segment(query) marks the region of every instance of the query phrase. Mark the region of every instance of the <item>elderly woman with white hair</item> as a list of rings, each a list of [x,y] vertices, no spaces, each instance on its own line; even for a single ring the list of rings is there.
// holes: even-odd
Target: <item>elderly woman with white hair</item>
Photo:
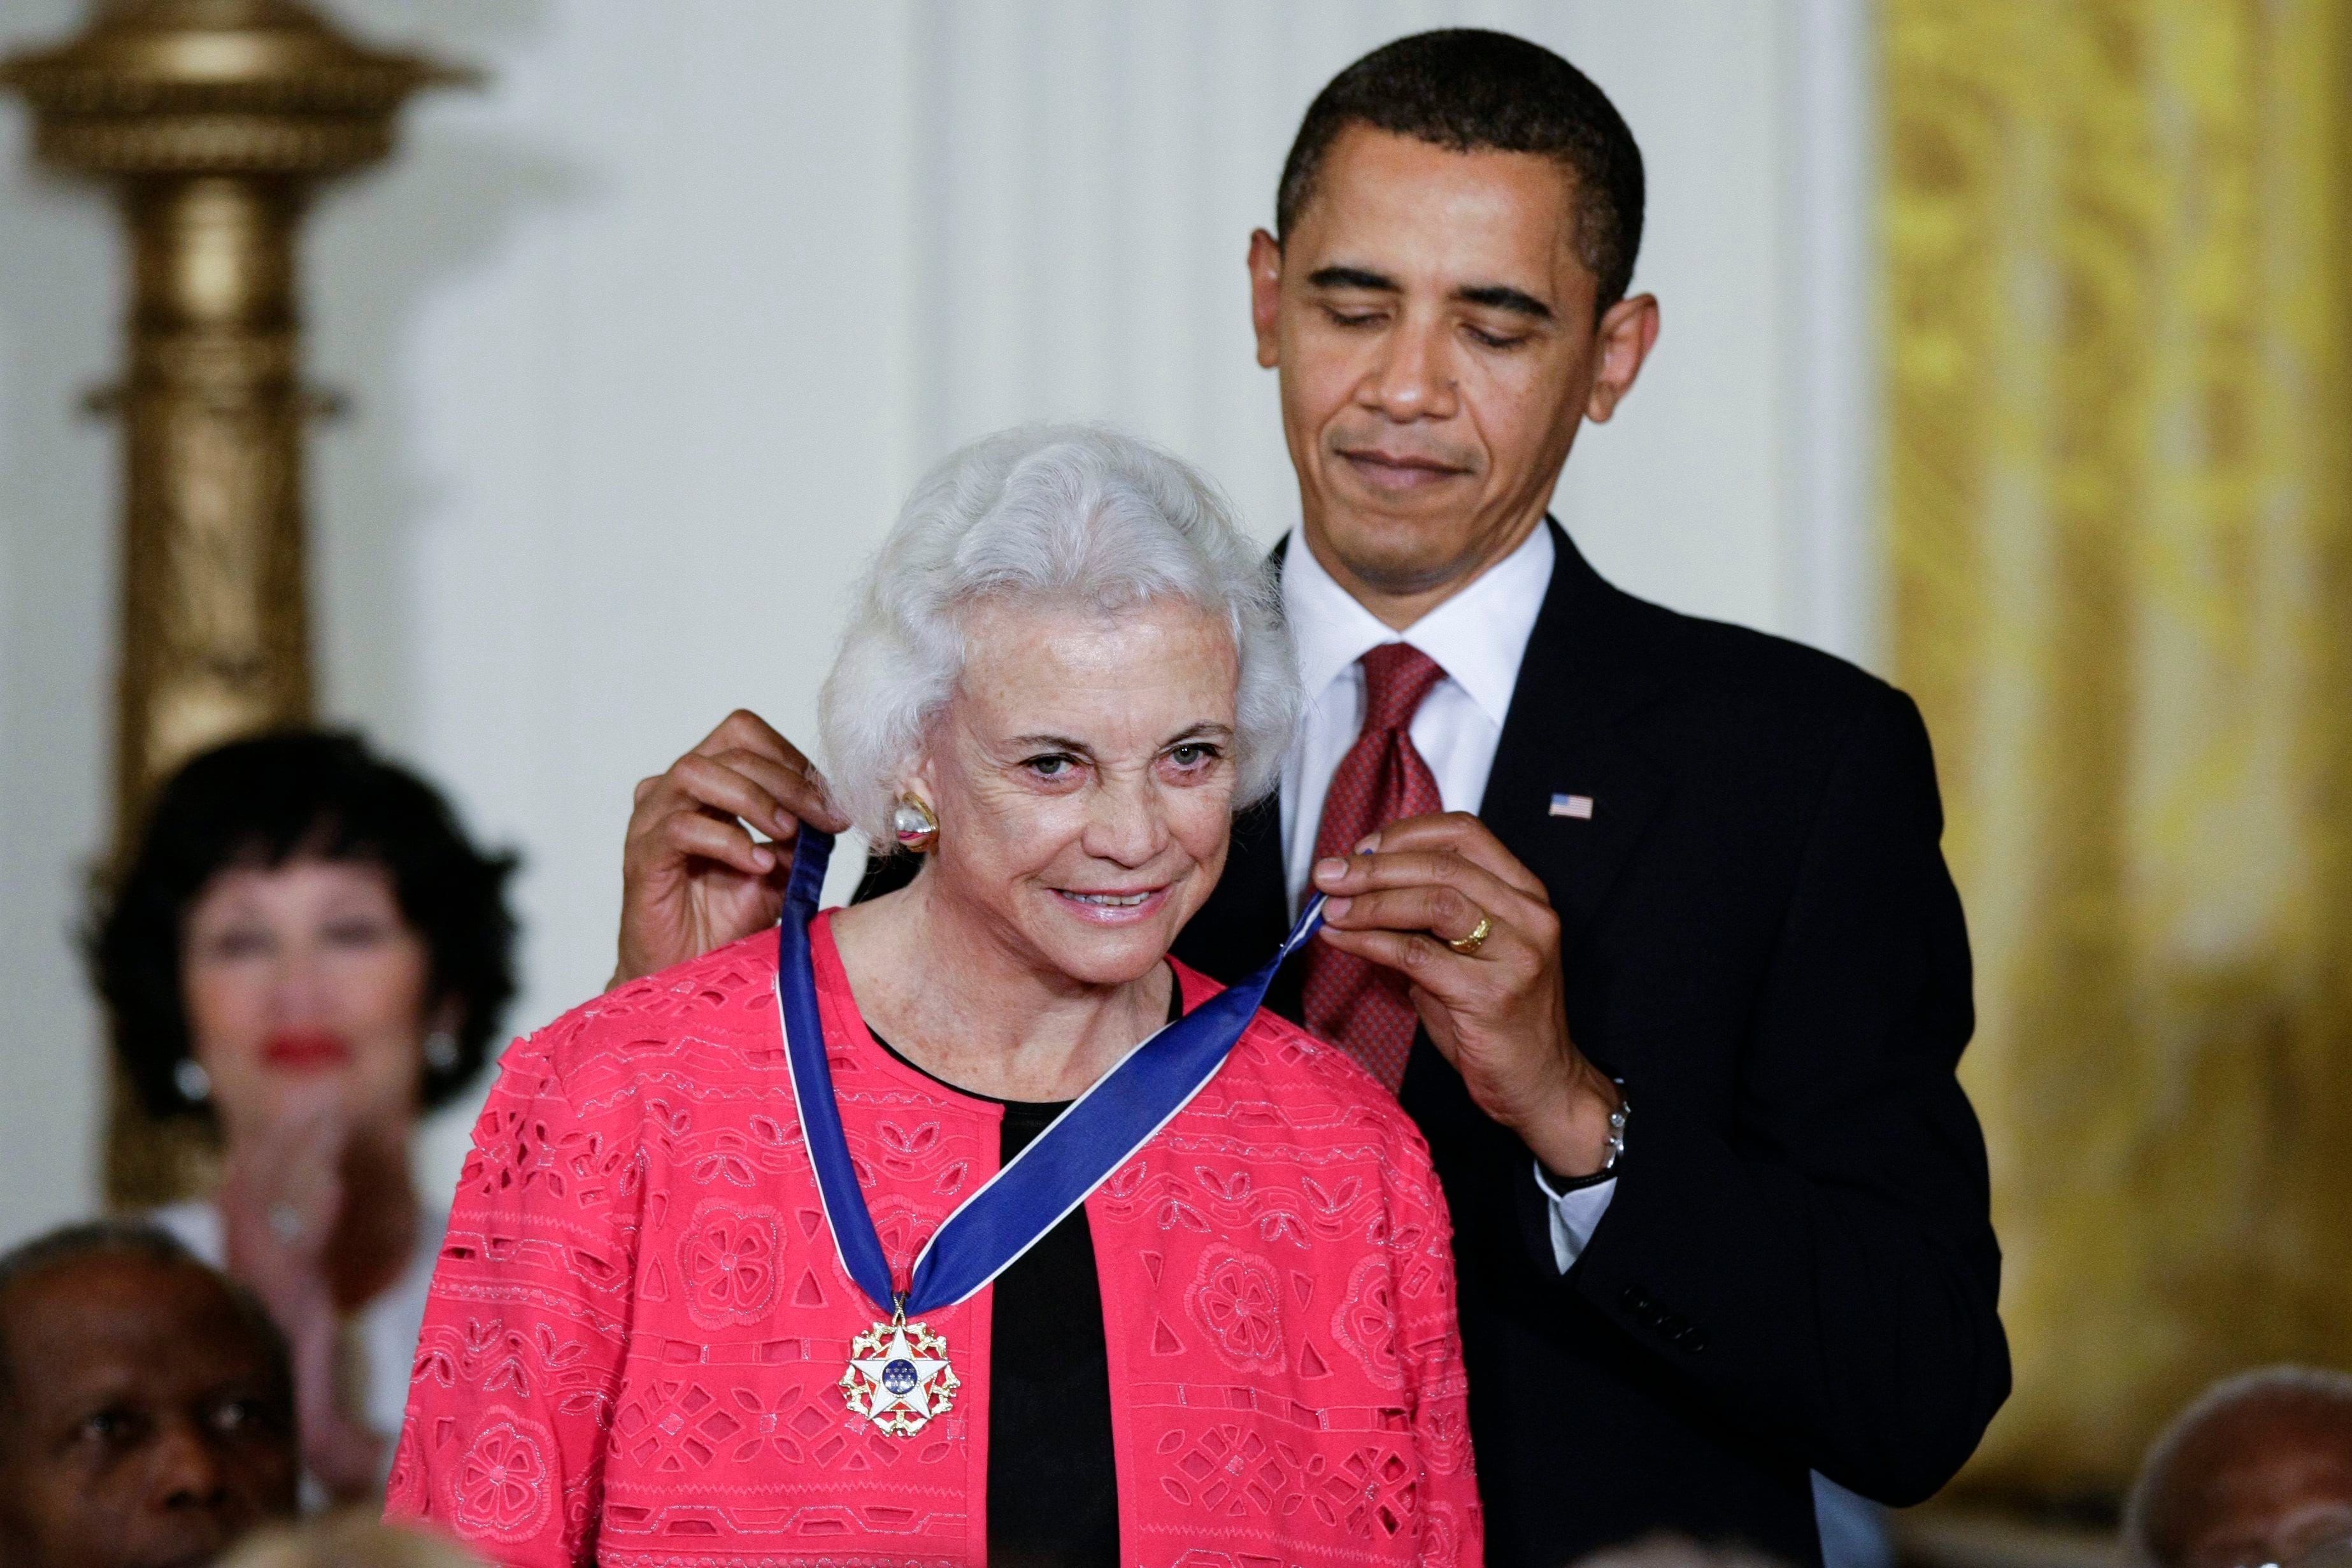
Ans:
[[[835,796],[861,826],[922,859],[903,889],[819,914],[826,837],[803,832],[779,927],[603,995],[511,1048],[461,1181],[423,1338],[390,1500],[503,1563],[1459,1563],[1482,1559],[1444,1205],[1417,1131],[1360,1067],[1257,1005],[1279,953],[1255,980],[1225,991],[1167,955],[1223,869],[1234,815],[1270,792],[1298,700],[1264,563],[1202,479],[1168,456],[1104,430],[1055,428],[999,435],[951,457],[919,485],[879,552],[822,700]]]

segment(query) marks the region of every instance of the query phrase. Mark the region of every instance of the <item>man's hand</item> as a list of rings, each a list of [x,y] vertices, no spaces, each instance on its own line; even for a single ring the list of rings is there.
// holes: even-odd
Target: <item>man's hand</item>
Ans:
[[[739,709],[663,774],[639,782],[625,844],[623,908],[614,986],[670,966],[758,931],[780,918],[790,860],[776,847],[790,843],[803,820],[832,833],[848,826],[827,798],[823,780],[803,754],[754,713]],[[745,823],[770,836],[773,846],[757,841]]]
[[[1346,861],[1326,858],[1314,868],[1313,886],[1328,895],[1323,938],[1341,950],[1397,970],[1410,981],[1412,998],[1435,1045],[1461,1074],[1475,1100],[1486,1114],[1514,1130],[1549,1169],[1572,1178],[1597,1173],[1607,1157],[1610,1114],[1623,1102],[1612,1082],[1580,1053],[1568,1035],[1558,921],[1542,883],[1472,815],[1452,813],[1403,819],[1370,837]],[[1483,916],[1491,922],[1488,937],[1475,954],[1457,953],[1446,943],[1472,936]]]

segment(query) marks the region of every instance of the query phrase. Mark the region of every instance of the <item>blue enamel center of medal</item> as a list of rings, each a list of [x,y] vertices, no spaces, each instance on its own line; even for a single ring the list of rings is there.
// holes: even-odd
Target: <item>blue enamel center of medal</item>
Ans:
[[[884,1369],[882,1383],[886,1389],[894,1395],[903,1395],[914,1389],[919,1380],[913,1363],[905,1358],[891,1360]]]

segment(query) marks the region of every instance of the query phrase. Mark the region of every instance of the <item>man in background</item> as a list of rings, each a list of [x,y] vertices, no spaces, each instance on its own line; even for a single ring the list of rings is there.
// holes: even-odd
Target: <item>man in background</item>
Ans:
[[[289,1364],[284,1342],[257,1303],[157,1229],[100,1221],[56,1231],[0,1257],[0,1563],[10,1568],[192,1568],[209,1562],[258,1524],[295,1515],[299,1476]]]
[[[2009,1388],[1981,1136],[1953,1072],[1971,1028],[1968,939],[1939,847],[1940,811],[1926,731],[1907,698],[1847,665],[1789,643],[1643,605],[1602,582],[1545,511],[1582,422],[1604,423],[1632,389],[1660,328],[1657,300],[1631,291],[1644,184],[1634,139],[1601,90],[1558,56],[1504,34],[1449,30],[1398,40],[1347,68],[1310,106],[1285,168],[1273,229],[1250,239],[1251,304],[1259,363],[1276,371],[1302,519],[1277,555],[1310,706],[1275,805],[1240,819],[1219,889],[1179,941],[1178,956],[1229,982],[1261,964],[1306,897],[1328,893],[1327,938],[1292,966],[1267,1003],[1348,1049],[1394,1090],[1427,1136],[1455,1222],[1462,1324],[1490,1562],[1546,1568],[1663,1527],[1818,1561],[1809,1468],[1891,1504],[1929,1496],[1965,1461]],[[780,905],[782,858],[741,825],[788,840],[800,819],[840,826],[803,755],[741,712],[638,793],[626,852],[620,980],[673,964],[772,923]]]
[[[2138,1568],[2352,1568],[2352,1374],[2282,1365],[2242,1374],[2217,1384],[2179,1415],[2151,1447],[2127,1506],[2124,1526],[2127,1557]]]

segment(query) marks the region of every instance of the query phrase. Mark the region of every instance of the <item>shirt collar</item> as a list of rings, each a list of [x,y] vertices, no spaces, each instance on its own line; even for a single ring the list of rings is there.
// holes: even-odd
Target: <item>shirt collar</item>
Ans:
[[[1401,633],[1381,622],[1330,576],[1295,529],[1285,554],[1281,587],[1285,613],[1296,646],[1304,691],[1311,703],[1368,651],[1387,642],[1408,641],[1435,660],[1497,728],[1504,722],[1524,651],[1549,589],[1557,554],[1548,522],[1536,528],[1512,552]]]

